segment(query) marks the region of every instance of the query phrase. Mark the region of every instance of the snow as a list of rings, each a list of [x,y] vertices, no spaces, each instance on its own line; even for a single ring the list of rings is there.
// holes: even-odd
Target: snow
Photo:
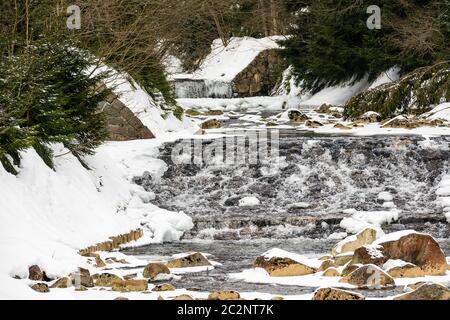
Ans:
[[[260,201],[258,198],[254,197],[245,197],[239,200],[239,206],[244,207],[251,207],[260,205]]]
[[[429,112],[421,116],[427,118],[431,120],[440,119],[438,120],[443,120],[447,122],[450,122],[450,103],[444,103],[439,105],[434,108]]]
[[[172,79],[195,79],[215,81],[226,82],[230,82],[243,70],[262,52],[266,50],[279,48],[277,41],[285,39],[283,36],[274,36],[258,39],[250,37],[234,37],[230,39],[228,44],[225,47],[220,39],[214,40],[211,47],[211,52],[204,60],[197,71],[192,74],[176,74],[172,75]]]
[[[400,79],[400,68],[396,67],[394,67],[384,72],[372,83],[368,89],[369,90],[373,89],[379,86],[397,81]]]
[[[438,196],[437,200],[439,204],[443,207],[444,214],[449,222],[450,222],[450,174],[445,174],[442,179],[436,191],[436,195]]]
[[[317,259],[313,259],[294,253],[283,250],[282,249],[274,248],[262,254],[262,256],[268,259],[275,258],[273,257],[282,258],[288,258],[297,262],[304,265],[314,268],[319,268],[322,263],[323,262]]]
[[[392,233],[387,234],[381,237],[374,242],[373,245],[379,245],[387,242],[396,241],[405,236],[412,234],[423,234],[412,230],[402,230],[404,231],[400,231]]]
[[[359,211],[353,212],[352,216],[344,218],[339,225],[350,233],[357,233],[369,227],[373,228],[376,230],[381,230],[381,226],[386,223],[391,223],[399,219],[399,212],[396,208],[388,211]]]
[[[390,259],[384,263],[382,269],[386,271],[388,271],[395,268],[407,266],[413,266],[413,264],[409,263],[399,259]]]

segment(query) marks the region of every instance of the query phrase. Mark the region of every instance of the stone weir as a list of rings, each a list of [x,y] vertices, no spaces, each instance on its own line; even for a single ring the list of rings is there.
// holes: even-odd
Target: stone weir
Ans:
[[[127,233],[115,236],[109,238],[109,241],[102,242],[79,251],[79,254],[83,256],[89,256],[94,253],[100,251],[112,251],[113,249],[117,249],[122,245],[140,239],[143,235],[143,230],[139,229]]]

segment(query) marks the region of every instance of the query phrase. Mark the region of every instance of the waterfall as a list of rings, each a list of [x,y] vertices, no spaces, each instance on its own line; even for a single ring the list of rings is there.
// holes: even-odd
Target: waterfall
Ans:
[[[180,78],[178,79],[173,79],[171,83],[174,94],[176,98],[233,98],[233,93],[232,84],[229,82],[225,82],[212,80],[208,80],[188,78]]]

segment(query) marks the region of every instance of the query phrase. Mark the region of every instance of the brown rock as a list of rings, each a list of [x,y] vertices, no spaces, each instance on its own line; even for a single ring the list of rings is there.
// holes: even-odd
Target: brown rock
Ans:
[[[272,297],[271,300],[275,301],[279,301],[284,300],[284,298],[280,296],[274,296],[276,297]]]
[[[317,260],[319,260],[323,261],[333,259],[333,256],[329,255],[326,255],[321,257]]]
[[[95,258],[96,265],[94,265],[98,268],[102,268],[107,266],[106,265],[104,261],[98,256],[96,257]]]
[[[113,287],[114,283],[118,281],[123,281],[121,280],[123,279],[116,275],[107,273],[106,273],[99,275],[95,280],[95,286],[102,287]]]
[[[371,228],[367,228],[353,236],[348,237],[337,244],[332,250],[332,255],[335,256],[344,253],[348,252],[352,252],[361,247],[365,245],[371,244],[376,240],[377,236],[377,231]]]
[[[309,128],[318,128],[323,126],[323,124],[317,121],[309,120],[307,121],[306,121],[305,125]]]
[[[334,125],[334,129],[335,128],[343,130],[351,130],[352,128],[345,125],[341,123],[338,123]]]
[[[363,265],[358,265],[350,264],[350,263],[346,265],[341,274],[341,276],[345,277]]]
[[[35,291],[36,291],[40,293],[48,293],[50,291],[48,285],[44,283],[37,283],[30,287]]]
[[[424,284],[428,283],[427,282],[422,281],[412,284],[407,285],[406,288],[410,289],[414,291],[415,290]]]
[[[389,258],[385,256],[382,250],[383,248],[377,245],[378,246],[367,245],[369,246],[364,246],[358,249],[356,249],[351,260],[350,264],[373,264],[378,266],[382,266]]]
[[[80,292],[89,290],[84,286],[81,285],[77,287],[76,286],[75,291],[76,291]]]
[[[316,291],[312,300],[365,300],[365,297],[357,293],[352,292],[333,288],[321,288]]]
[[[416,233],[412,233],[401,237],[395,241],[390,241],[379,243],[382,248],[383,254],[390,259],[397,259],[409,262],[421,268],[426,275],[445,275],[447,270],[447,264],[445,256],[439,245],[434,238],[429,235]]]
[[[148,288],[148,281],[146,280],[122,280],[120,281],[115,281],[113,284],[112,289],[113,291],[128,292],[139,292],[146,291]]]
[[[183,294],[185,295],[180,295],[174,298],[173,300],[178,300],[182,301],[187,300],[185,301],[190,300],[195,300],[189,295]]]
[[[158,296],[157,300],[159,301],[163,301],[165,299],[161,296]]]
[[[200,253],[195,253],[189,255],[185,257],[175,259],[170,261],[166,264],[168,268],[181,268],[192,267],[205,266],[209,266],[211,265],[207,258],[205,257]]]
[[[159,263],[149,263],[145,268],[143,272],[143,276],[146,278],[155,279],[155,277],[159,274],[170,274],[170,270],[169,269],[166,265]]]
[[[273,258],[268,259],[262,256],[256,259],[254,265],[256,267],[263,268],[268,272],[270,276],[276,277],[291,276],[299,276],[316,273],[314,272],[318,271],[314,268],[300,263],[289,258],[271,257]]]
[[[336,266],[333,260],[329,259],[330,260],[325,260],[321,265],[317,271],[324,271],[330,268],[331,267],[336,267]]]
[[[297,110],[292,110],[288,111],[288,117],[291,122],[301,123],[306,121],[309,120],[309,117],[305,114]]]
[[[72,281],[67,277],[64,277],[59,279],[49,288],[67,288],[71,286],[72,285]]]
[[[118,301],[125,301],[130,300],[128,298],[124,297],[118,297],[113,300]]]
[[[425,276],[425,272],[419,267],[409,263],[402,266],[395,267],[388,270],[386,270],[388,274],[395,278],[412,278],[421,277]]]
[[[337,269],[333,267],[331,267],[329,268],[323,272],[322,276],[327,277],[339,277],[340,275]]]
[[[232,291],[217,291],[209,294],[208,299],[209,300],[238,300],[240,299],[240,295],[238,292]]]
[[[382,118],[380,114],[376,112],[373,112],[369,111],[362,115],[357,119],[357,122],[362,123],[372,123],[381,122]]]
[[[221,122],[215,119],[211,119],[206,121],[201,124],[201,128],[206,130],[209,129],[217,129],[222,127],[222,126]]]
[[[412,292],[401,295],[394,298],[394,300],[450,300],[450,290],[444,286],[439,284],[431,283],[425,283]]]
[[[209,110],[203,113],[206,116],[219,116],[224,114],[225,113],[221,110]]]
[[[42,271],[39,266],[35,265],[29,267],[29,277],[27,277],[31,280],[38,281],[43,281],[44,279],[44,275]]]
[[[365,265],[357,269],[351,273],[340,280],[341,283],[347,283],[351,284],[360,288],[379,289],[395,285],[395,282],[393,278],[376,265],[371,264],[369,265]]]
[[[350,251],[350,253],[345,253],[337,255],[334,259],[334,262],[336,266],[343,266],[345,265],[352,260],[353,255]]]
[[[175,291],[176,289],[173,285],[168,283],[163,283],[165,284],[158,285],[154,288],[151,290],[155,292],[170,291]]]
[[[321,113],[326,114],[330,112],[330,109],[334,106],[327,104],[323,104],[317,109],[317,113]]]
[[[82,286],[90,288],[90,287],[94,287],[94,283],[93,279],[90,274],[89,270],[83,268],[79,268],[79,271],[70,275],[72,282],[77,287],[81,285]]]

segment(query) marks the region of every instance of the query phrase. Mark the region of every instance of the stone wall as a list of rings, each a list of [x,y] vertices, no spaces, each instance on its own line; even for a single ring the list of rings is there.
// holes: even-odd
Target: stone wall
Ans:
[[[261,52],[249,66],[239,73],[233,81],[233,91],[235,96],[241,97],[262,96],[271,94],[277,83],[281,78],[282,73],[287,67],[287,63],[279,55],[275,50],[267,50],[262,52]]]
[[[107,124],[109,135],[109,140],[114,141],[124,141],[142,139],[151,139],[155,137],[151,131],[136,117],[132,111],[123,104],[115,94],[111,94],[101,106],[101,110],[106,114]]]
[[[141,229],[137,229],[126,234],[120,235],[118,236],[110,237],[110,241],[106,241],[86,248],[79,251],[79,254],[83,256],[89,256],[93,253],[100,251],[111,251],[120,247],[120,246],[129,242],[135,241],[139,239],[143,236],[143,232]]]

